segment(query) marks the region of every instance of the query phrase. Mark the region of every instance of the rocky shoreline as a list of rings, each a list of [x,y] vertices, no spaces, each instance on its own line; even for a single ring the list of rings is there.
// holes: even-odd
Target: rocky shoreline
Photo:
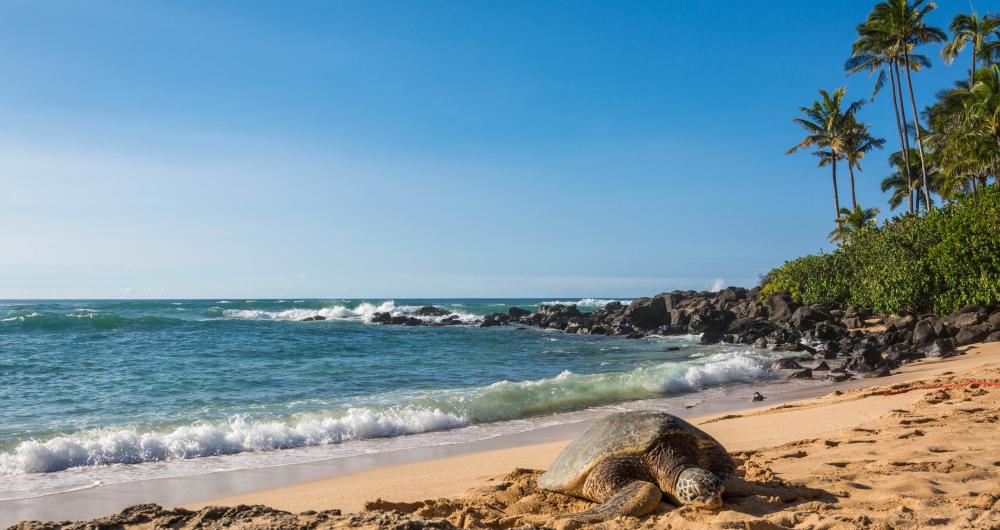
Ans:
[[[472,324],[482,328],[500,326],[538,327],[570,333],[638,338],[655,335],[699,334],[702,344],[727,343],[750,345],[794,354],[775,363],[774,368],[797,370],[789,377],[811,379],[823,371],[828,379],[843,380],[857,374],[872,377],[885,376],[902,364],[927,357],[946,357],[956,354],[958,347],[978,342],[1000,341],[1000,308],[968,305],[949,315],[924,314],[879,316],[857,307],[841,308],[826,304],[803,305],[796,303],[788,293],[776,293],[762,299],[759,288],[730,287],[717,292],[697,291],[674,291],[636,299],[630,303],[612,302],[592,312],[582,312],[573,304],[540,305],[535,312],[513,306],[505,313],[493,313]],[[444,309],[426,305],[410,315],[394,315],[387,312],[374,314],[371,322],[384,325],[435,326],[470,324]],[[800,361],[817,361],[812,367],[803,366]],[[837,360],[835,369],[826,362]],[[426,320],[418,317],[435,317],[439,320]]]

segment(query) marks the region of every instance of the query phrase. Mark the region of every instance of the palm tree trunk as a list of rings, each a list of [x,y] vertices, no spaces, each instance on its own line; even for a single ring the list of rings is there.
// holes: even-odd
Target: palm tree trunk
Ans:
[[[932,204],[929,195],[925,160],[924,153],[924,148],[922,142],[922,136],[920,131],[919,118],[912,83],[911,72],[909,66],[909,59],[908,50],[904,49],[904,58],[906,62],[904,66],[906,71],[907,81],[911,104],[914,115],[915,132],[918,143],[918,151],[921,163],[922,181],[923,192],[925,201],[925,210],[930,211]]]
[[[853,170],[853,166],[852,162],[848,159],[848,164],[850,177],[851,195],[852,205],[852,209],[857,209],[857,204],[855,192],[855,182]]]
[[[969,89],[971,90],[972,86],[974,83],[974,79],[976,68],[977,59],[976,61],[977,45],[975,37],[972,43],[972,68],[970,72],[970,80]]]
[[[832,178],[834,195],[835,207],[835,221],[839,218],[840,214],[839,197],[836,172],[837,167],[837,163],[836,158],[833,158],[831,166],[832,168]]]
[[[898,69],[898,62],[892,61],[890,65],[890,79],[893,92],[893,102],[896,113],[897,127],[899,132],[901,143],[901,149],[907,181],[907,193],[910,213],[915,213],[915,203],[913,195],[913,180],[910,173],[909,148],[908,135],[905,131],[906,123],[905,107],[902,92],[901,80]]]
[[[978,176],[973,174],[972,181],[972,190],[974,198],[974,203],[978,205]]]

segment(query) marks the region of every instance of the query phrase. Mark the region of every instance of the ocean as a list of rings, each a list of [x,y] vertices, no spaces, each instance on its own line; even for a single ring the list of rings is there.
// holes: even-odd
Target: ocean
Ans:
[[[541,303],[576,303],[582,311],[594,310],[608,301],[591,299],[253,300],[10,301],[0,303],[0,500],[26,498],[113,483],[296,463],[428,445],[457,443],[581,419],[606,410],[681,399],[689,402],[716,398],[733,389],[778,380],[768,365],[782,354],[741,345],[700,345],[696,335],[634,339],[569,334],[534,328],[503,327],[479,328],[474,325],[404,327],[368,323],[377,310],[406,315],[427,304],[447,309],[469,323],[486,314],[518,306],[532,311]],[[302,322],[318,315],[326,320]]]

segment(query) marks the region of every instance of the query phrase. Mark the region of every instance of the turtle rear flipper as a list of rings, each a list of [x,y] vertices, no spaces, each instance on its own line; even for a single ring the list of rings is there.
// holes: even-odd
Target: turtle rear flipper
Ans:
[[[599,505],[585,511],[570,515],[570,518],[584,522],[595,522],[607,520],[620,516],[640,517],[653,511],[662,499],[662,493],[658,486],[652,483],[644,481],[631,481],[616,491],[607,499]]]

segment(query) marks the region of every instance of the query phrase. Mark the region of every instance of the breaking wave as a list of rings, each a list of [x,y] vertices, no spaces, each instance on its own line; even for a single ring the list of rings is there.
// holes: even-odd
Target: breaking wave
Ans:
[[[300,414],[283,418],[256,419],[247,415],[236,415],[221,423],[202,422],[164,430],[127,428],[92,430],[46,440],[23,440],[8,452],[0,453],[0,475],[53,472],[75,467],[138,463],[341,443],[350,440],[390,437],[458,428],[475,424],[530,417],[698,390],[706,387],[765,379],[773,376],[768,367],[775,353],[749,350],[713,354],[683,362],[662,362],[627,371],[577,375],[567,370],[551,378],[518,382],[502,381],[483,387],[432,392],[402,400],[396,406],[354,407],[322,413]]]
[[[359,320],[363,322],[370,322],[375,313],[387,312],[395,316],[415,316],[412,312],[419,308],[415,306],[396,306],[392,300],[376,304],[367,302],[361,303],[354,307],[338,305],[316,309],[295,308],[279,311],[272,311],[252,309],[235,309],[211,308],[205,314],[210,317],[219,317],[236,319],[261,320],[301,321],[310,318],[322,317],[323,319],[342,320]],[[464,322],[471,322],[481,317],[468,313],[454,311],[450,313],[456,315]],[[446,317],[415,317],[429,322],[441,320]]]
[[[294,308],[280,311],[273,311],[250,309],[227,309],[215,308],[209,309],[209,316],[240,319],[259,320],[290,320],[297,321],[319,316],[329,319],[359,319],[368,322],[376,312],[388,312],[392,313],[398,311],[393,301],[387,301],[377,305],[365,302],[360,304],[353,308],[339,305],[317,309]]]
[[[576,305],[579,307],[587,307],[600,308],[612,302],[620,302],[627,305],[632,300],[622,299],[610,299],[588,298],[583,298],[575,301],[566,301],[558,300],[542,302],[539,305],[553,305],[557,304],[568,305]]]

